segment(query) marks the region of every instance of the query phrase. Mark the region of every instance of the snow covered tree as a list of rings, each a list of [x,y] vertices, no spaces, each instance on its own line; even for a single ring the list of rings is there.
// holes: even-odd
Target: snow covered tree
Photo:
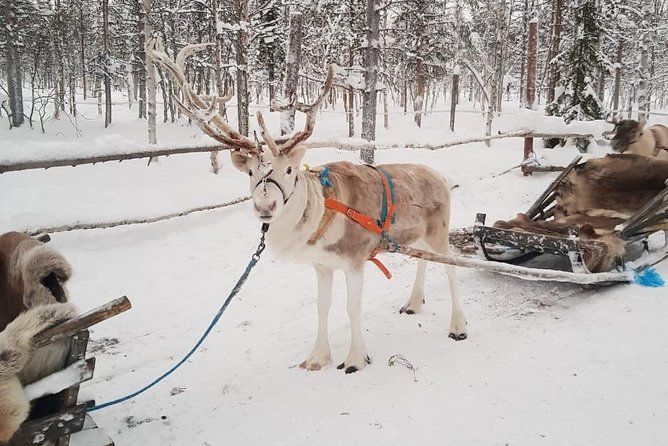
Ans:
[[[5,36],[5,49],[7,80],[7,92],[11,114],[11,122],[14,127],[18,127],[22,125],[24,121],[22,85],[22,79],[21,60],[19,52],[20,39],[17,30],[17,6],[15,0],[4,0]]]
[[[446,64],[451,62],[453,51],[451,44],[453,21],[444,0],[407,0],[400,3],[393,13],[396,14],[393,25],[393,32],[396,37],[393,45],[402,50],[403,62],[414,76],[415,84],[415,90],[413,101],[415,115],[414,119],[419,128],[422,123],[422,114],[424,110],[427,91],[427,84],[429,79],[440,79],[444,77]]]
[[[576,120],[588,120],[601,119],[603,115],[603,107],[598,97],[596,89],[596,81],[601,73],[602,57],[599,44],[602,34],[602,27],[600,11],[598,0],[579,0],[571,6],[571,17],[573,37],[564,57],[560,62],[561,77],[555,101],[548,105],[551,114],[563,117],[567,123]]]

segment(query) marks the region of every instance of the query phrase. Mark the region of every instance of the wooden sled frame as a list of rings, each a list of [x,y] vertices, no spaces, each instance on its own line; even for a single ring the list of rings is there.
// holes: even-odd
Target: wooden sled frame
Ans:
[[[71,435],[85,436],[86,444],[94,444],[100,446],[113,446],[114,442],[101,431],[86,411],[95,404],[92,400],[78,404],[79,386],[93,377],[95,365],[95,358],[85,358],[89,337],[89,327],[119,314],[131,308],[130,300],[124,296],[49,329],[37,335],[33,340],[36,349],[62,339],[69,338],[71,343],[64,370],[52,374],[24,388],[32,403],[44,397],[57,398],[58,409],[54,412],[39,418],[26,420],[8,443],[7,446],[21,446],[51,444],[58,446],[69,446]]]
[[[571,277],[575,279],[577,275],[586,274],[601,278],[590,283],[603,285],[631,280],[631,275],[618,276],[620,280],[609,280],[609,276],[604,273],[591,274],[583,261],[583,251],[577,226],[569,227],[569,236],[565,237],[547,235],[497,228],[485,225],[486,214],[477,214],[473,230],[473,236],[477,256],[485,261],[510,263],[515,265],[542,254],[549,254],[568,257],[572,272],[561,272],[564,278]],[[657,252],[649,255],[647,238],[658,230],[652,230],[651,226],[668,217],[668,186],[640,209],[635,214],[616,229],[618,236],[624,241],[626,249],[635,242],[642,242],[648,254],[636,262],[635,268],[651,266],[668,257],[668,247],[665,246]],[[534,221],[546,220],[552,217],[556,204],[555,189],[576,166],[583,157],[577,156],[546,189],[525,214]],[[617,271],[623,274],[624,258],[616,258]],[[517,253],[508,257],[509,252]],[[580,280],[572,280],[580,284]]]

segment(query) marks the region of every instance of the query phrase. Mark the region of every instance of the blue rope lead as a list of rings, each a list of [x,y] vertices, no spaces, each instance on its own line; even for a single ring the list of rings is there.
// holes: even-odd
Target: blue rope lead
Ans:
[[[261,255],[265,248],[265,236],[269,226],[266,222],[262,227],[262,233],[259,245],[251,260],[229,295],[203,334],[192,349],[176,364],[166,372],[149,384],[134,392],[128,395],[102,404],[97,405],[87,410],[90,412],[98,410],[125,402],[145,392],[169,376],[188,360],[197,350],[205,340],[218,322],[233,298],[239,292],[246,281],[251,271],[259,261]]]

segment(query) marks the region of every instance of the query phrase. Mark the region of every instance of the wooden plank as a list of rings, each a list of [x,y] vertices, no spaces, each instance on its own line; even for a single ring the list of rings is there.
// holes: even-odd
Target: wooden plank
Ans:
[[[547,166],[523,166],[522,170],[527,172],[528,173],[554,172],[558,171],[562,171],[566,168],[563,166],[559,166],[549,165]]]
[[[66,362],[66,367],[78,361],[82,361],[85,357],[89,336],[88,330],[83,330],[72,336],[70,350]],[[76,405],[79,393],[80,385],[75,385],[63,391],[60,396],[61,407],[68,408]],[[57,446],[69,446],[69,435],[64,435],[59,438],[57,442]],[[94,359],[93,361],[93,368],[94,366]],[[91,371],[91,378],[92,376],[92,369]]]
[[[95,364],[95,358],[90,358],[86,360],[81,360],[70,365],[64,369],[47,376],[38,381],[25,386],[24,390],[26,394],[31,401],[44,396],[58,393],[73,386],[76,386],[91,379],[93,376]],[[74,404],[70,404],[68,407]]]
[[[71,336],[98,323],[131,309],[131,303],[127,297],[123,296],[75,318],[44,331],[33,338],[33,345],[37,348],[47,345],[57,340]]]
[[[82,429],[84,422],[87,408],[91,403],[85,403],[74,407],[65,409],[55,414],[23,423],[17,432],[7,444],[9,446],[41,445],[47,441],[53,442],[65,435],[69,435]]]
[[[582,156],[578,154],[573,160],[557,177],[548,187],[534,203],[525,214],[530,218],[533,218],[537,214],[538,210],[543,202],[554,190],[558,185],[578,163],[581,160]]]
[[[578,252],[580,248],[577,240],[565,237],[562,238],[553,236],[536,234],[476,225],[473,229],[475,235],[480,239],[482,243],[497,243],[522,249],[527,249],[539,252],[560,255],[565,255],[569,252]]]

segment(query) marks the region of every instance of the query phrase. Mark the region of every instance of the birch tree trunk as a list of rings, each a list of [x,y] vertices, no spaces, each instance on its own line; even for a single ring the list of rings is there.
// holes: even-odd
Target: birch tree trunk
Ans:
[[[156,78],[155,67],[152,59],[144,48],[144,52],[146,60],[147,83],[148,109],[148,134],[149,144],[157,144],[156,123]],[[139,6],[144,8],[144,27],[143,29],[144,39],[145,43],[153,33],[152,27],[150,22],[151,4],[151,0],[143,0],[143,6]]]
[[[348,135],[351,138],[355,136],[355,126],[354,103],[354,89],[351,85],[347,90],[347,109]],[[349,67],[353,68],[352,67],[354,63],[353,49],[352,44],[349,49]]]
[[[377,98],[376,88],[379,70],[379,33],[380,16],[379,12],[380,0],[367,0],[366,15],[367,24],[366,33],[366,47],[364,50],[365,86],[363,100],[362,123],[362,130],[361,137],[368,141],[375,141]],[[361,149],[360,154],[362,161],[369,164],[373,164],[374,160],[374,146]]]
[[[85,53],[84,24],[83,11],[82,4],[79,4],[79,27],[78,31],[79,43],[81,71],[82,78],[83,100],[85,101],[87,98],[87,88],[86,65]]]
[[[497,97],[499,93],[499,82],[502,78],[502,64],[503,32],[505,21],[505,0],[500,0],[499,4],[499,8],[497,16],[497,25],[495,43],[494,72],[491,77],[490,94],[489,100],[487,104],[486,131],[486,137],[491,135],[493,117],[497,103]],[[488,147],[492,145],[489,139],[486,143]]]
[[[112,110],[111,87],[111,60],[109,36],[109,8],[108,0],[102,0],[103,28],[103,50],[104,72],[105,107],[105,128],[109,126],[112,121]]]
[[[621,116],[621,111],[619,108],[620,98],[621,76],[621,70],[623,50],[623,44],[621,40],[618,45],[617,56],[615,66],[614,92],[613,95],[613,117]]]
[[[214,52],[214,71],[216,88],[218,97],[223,97],[225,94],[223,84],[222,67],[221,69],[222,62],[221,58],[222,52],[222,43],[221,41],[222,37],[219,33],[218,0],[211,0],[213,33],[213,42],[215,43]],[[219,112],[220,116],[224,116],[224,102],[219,102]]]
[[[502,105],[505,65],[507,41],[507,30],[508,22],[506,19],[506,0],[501,0],[501,7],[499,13],[499,17],[498,24],[500,28],[499,34],[500,36],[500,49],[497,50],[497,54],[499,55],[499,59],[497,71],[498,84],[497,85],[497,100],[495,108],[495,111],[499,117],[502,110]]]
[[[649,62],[650,54],[650,49],[652,42],[650,30],[644,30],[640,49],[639,72],[640,73],[637,92],[638,110],[638,119],[646,118],[649,109],[650,91],[650,87],[649,83],[650,77],[650,66]],[[643,10],[644,14],[643,21],[645,26],[649,27],[651,22],[652,17],[653,5],[651,0],[643,0]]]
[[[451,131],[454,131],[455,123],[456,105],[457,107],[459,96],[459,84],[460,68],[459,64],[460,52],[460,33],[461,27],[460,23],[461,19],[461,0],[456,0],[455,7],[455,36],[454,34],[455,49],[453,61],[452,86],[451,91],[450,118],[450,127]]]
[[[138,81],[137,83],[139,92],[138,97],[138,116],[140,119],[147,118],[147,81],[146,77],[147,69],[147,64],[145,46],[146,36],[145,34],[146,12],[144,5],[144,0],[135,0],[137,3],[139,41],[137,51],[137,66],[135,70],[138,76]]]
[[[102,77],[98,72],[95,77],[95,92],[97,99],[97,113],[100,117],[103,113],[102,88],[101,77]]]
[[[552,109],[549,105],[555,101],[555,89],[559,79],[560,75],[556,58],[559,52],[561,38],[563,11],[563,0],[552,0],[553,10],[553,16],[552,33],[547,62],[549,64],[547,92],[546,106],[548,115],[552,115]]]
[[[418,56],[416,63],[416,93],[414,101],[414,120],[418,127],[421,127],[422,110],[423,108],[425,97],[425,81],[424,66],[422,58]]]
[[[17,33],[17,29],[16,12],[14,0],[5,0],[4,9],[6,36],[5,48],[6,52],[7,82],[12,126],[17,127],[21,126],[24,122],[21,70],[20,57],[17,45],[19,41]]]
[[[292,11],[289,16],[289,30],[288,45],[286,57],[286,72],[284,90],[284,101],[292,101],[297,95],[299,75],[299,69],[301,58],[301,53],[303,16],[301,12]],[[281,112],[280,121],[280,129],[281,135],[286,135],[293,132],[295,124],[295,110],[286,110]]]
[[[520,71],[519,98],[519,106],[523,107],[525,103],[524,93],[525,83],[526,44],[522,46],[521,52]],[[529,8],[528,0],[524,0],[523,24],[522,33],[522,42],[526,42],[528,38],[528,34]]]
[[[247,29],[249,16],[249,0],[236,0],[235,4],[237,8],[237,16],[239,27],[237,34],[237,38],[235,42],[236,50],[237,76],[237,93],[238,129],[241,134],[247,136],[249,127],[248,126],[249,111],[248,104],[249,99],[248,82],[248,48],[249,46]]]
[[[65,91],[64,68],[64,57],[62,45],[63,41],[62,37],[64,33],[62,19],[63,12],[61,8],[60,1],[56,0],[54,4],[55,8],[53,15],[53,26],[51,32],[51,37],[54,53],[55,75],[54,112],[54,119],[59,119],[61,110],[65,112]]]

